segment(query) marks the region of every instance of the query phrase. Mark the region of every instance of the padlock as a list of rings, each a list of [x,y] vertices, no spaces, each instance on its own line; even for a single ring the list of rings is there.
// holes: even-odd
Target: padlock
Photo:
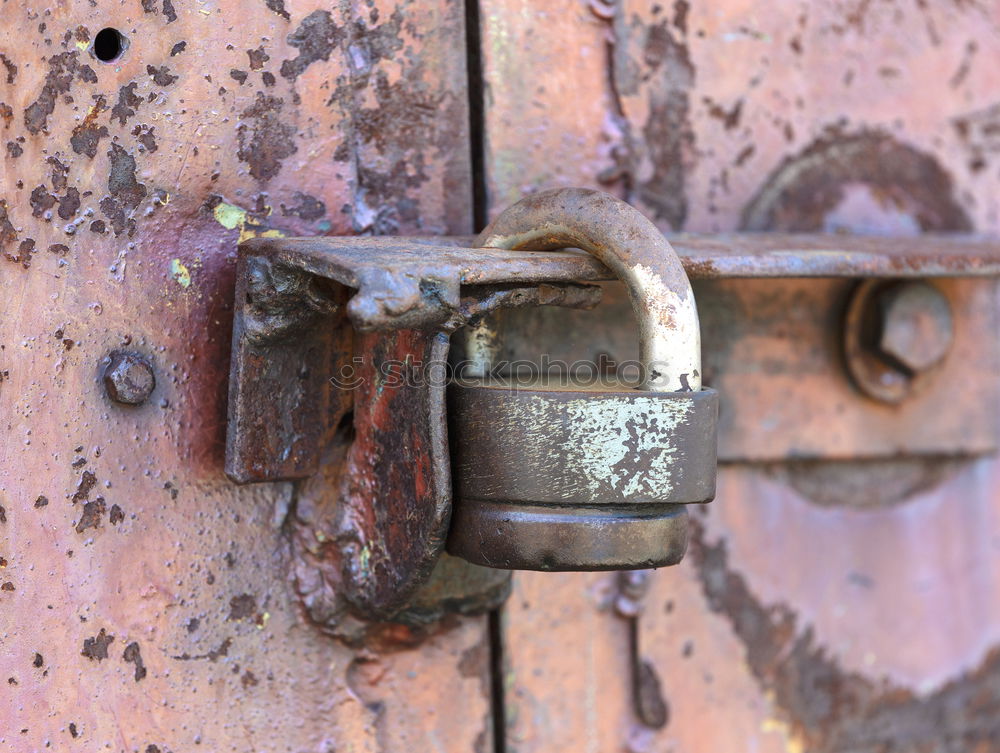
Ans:
[[[639,323],[642,381],[637,388],[612,381],[571,387],[541,375],[528,385],[484,374],[459,380],[448,389],[448,416],[452,458],[453,507],[447,551],[474,563],[497,568],[559,571],[633,569],[671,565],[681,561],[687,545],[687,504],[710,502],[716,490],[718,394],[701,386],[700,333],[693,291],[677,255],[658,229],[635,208],[605,193],[582,189],[558,189],[529,196],[499,215],[476,240],[478,247],[538,251],[577,247],[596,256],[625,283]]]

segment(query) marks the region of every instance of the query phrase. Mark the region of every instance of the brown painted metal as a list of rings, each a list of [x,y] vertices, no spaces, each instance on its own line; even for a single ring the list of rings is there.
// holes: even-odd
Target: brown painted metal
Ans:
[[[654,574],[637,627],[639,655],[656,669],[667,719],[663,726],[651,725],[635,703],[629,624],[614,613],[615,580],[607,575],[517,573],[503,619],[508,751],[570,750],[707,751],[997,750],[1000,621],[995,589],[1000,472],[993,458],[944,461],[916,460],[720,467],[718,493],[680,566]],[[605,2],[488,0],[482,3],[487,173],[491,212],[498,212],[518,194],[560,185],[603,187],[640,206],[666,231],[728,234],[742,229],[853,232],[895,236],[901,250],[921,231],[1000,232],[996,190],[999,70],[989,62],[1000,44],[1000,10],[995,3],[913,3]],[[574,325],[551,310],[504,317],[521,321],[533,352],[593,338],[595,349],[625,348],[627,304],[607,290],[603,306]],[[855,394],[876,409],[851,435],[858,442],[891,424],[896,410]],[[763,341],[765,350],[782,342],[781,360],[801,354],[791,337],[799,320],[789,317]],[[926,413],[928,420],[976,399],[962,388],[964,371],[953,392]],[[829,383],[817,378],[801,396],[788,395],[796,410],[827,400]],[[983,321],[972,330],[980,345],[992,348],[996,326]],[[812,316],[801,293],[784,299],[787,312]],[[746,284],[723,281],[718,294],[731,296]],[[807,434],[825,436],[828,423],[818,419]],[[704,290],[696,280],[696,297],[705,323]],[[989,397],[981,407],[992,414],[999,401]],[[715,333],[705,325],[706,356]],[[831,328],[830,354],[841,349]],[[668,236],[683,259],[683,242]],[[836,373],[851,390],[841,362]]]
[[[0,11],[0,421],[5,433],[0,452],[0,749],[14,753],[59,750],[159,753],[188,751],[475,750],[491,741],[487,620],[474,616],[426,625],[420,650],[400,650],[391,631],[379,648],[350,648],[320,632],[303,606],[306,585],[318,576],[292,556],[307,523],[313,547],[328,532],[316,525],[323,506],[289,483],[237,487],[222,472],[237,243],[242,235],[371,232],[469,234],[471,219],[464,7],[447,2],[325,4],[287,0],[95,3],[6,3]],[[106,357],[115,350],[141,354],[153,367],[157,384],[143,405],[125,406],[108,399],[101,379]],[[107,65],[91,57],[90,44],[102,27],[119,28],[129,41],[123,57]]]
[[[325,589],[312,566],[288,576],[290,557],[318,544],[330,505],[322,483],[236,489],[222,475],[223,416],[235,247],[240,234],[470,233],[463,7],[437,2],[321,5],[295,1],[112,4],[97,0],[49,7],[8,2],[0,15],[0,269],[2,460],[0,467],[0,679],[6,678],[0,745],[17,752],[41,749],[179,750],[491,750],[485,618],[452,619],[415,650],[355,650],[322,636],[295,609]],[[728,467],[688,562],[652,577],[635,644],[659,677],[666,724],[636,709],[629,624],[614,612],[617,584],[606,574],[520,574],[503,617],[507,749],[675,751],[995,750],[1000,627],[996,601],[997,462],[956,460],[928,486],[911,487],[891,508],[877,503],[894,470],[887,462],[820,469]],[[926,229],[997,233],[998,11],[995,2],[668,3],[488,0],[482,1],[486,191],[496,212],[528,190],[563,185],[606,186],[689,231],[850,229],[903,235]],[[135,409],[104,402],[101,362],[113,349],[143,353],[161,376],[149,401]],[[130,41],[124,57],[108,66],[92,60],[86,46],[105,25],[121,28]],[[78,528],[99,498],[106,507],[99,528]]]

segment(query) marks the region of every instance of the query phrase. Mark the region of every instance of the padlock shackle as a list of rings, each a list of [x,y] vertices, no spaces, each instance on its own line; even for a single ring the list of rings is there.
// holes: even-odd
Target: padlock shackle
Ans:
[[[540,192],[524,198],[504,211],[479,234],[475,247],[533,251],[579,248],[595,256],[615,273],[626,285],[640,327],[640,358],[645,368],[646,377],[641,389],[658,392],[696,391],[701,389],[701,353],[699,320],[692,287],[676,253],[656,226],[632,206],[606,193],[583,188],[560,188]]]

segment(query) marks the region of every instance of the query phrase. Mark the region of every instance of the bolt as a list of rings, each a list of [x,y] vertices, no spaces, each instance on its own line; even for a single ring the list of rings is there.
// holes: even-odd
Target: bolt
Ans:
[[[112,400],[123,404],[139,405],[149,397],[155,387],[156,381],[152,367],[144,357],[135,353],[118,352],[110,354],[110,361],[105,369],[103,379],[107,393]]]
[[[927,370],[943,359],[951,347],[953,336],[953,321],[951,309],[947,299],[936,287],[921,281],[899,283],[888,288],[879,295],[878,303],[881,320],[881,333],[878,343],[878,348],[881,354],[900,366],[911,375]]]

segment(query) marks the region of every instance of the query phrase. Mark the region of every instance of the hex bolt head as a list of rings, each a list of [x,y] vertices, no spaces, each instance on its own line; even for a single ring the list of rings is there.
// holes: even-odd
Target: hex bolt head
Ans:
[[[900,365],[912,374],[927,370],[943,359],[951,347],[953,336],[953,319],[950,305],[946,297],[933,285],[920,281],[898,283],[886,290],[878,297],[882,324],[878,345],[880,352]]]
[[[139,405],[148,399],[155,387],[156,381],[152,366],[143,356],[134,353],[117,352],[110,354],[110,361],[104,371],[103,380],[108,396],[115,402],[132,405]]]

